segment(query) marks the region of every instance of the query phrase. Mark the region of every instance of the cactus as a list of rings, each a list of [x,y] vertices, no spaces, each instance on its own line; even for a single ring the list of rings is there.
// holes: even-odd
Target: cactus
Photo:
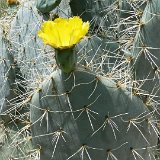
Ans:
[[[25,136],[24,132],[26,131],[20,132],[22,133],[17,134],[17,131],[14,130],[7,127],[2,123],[0,123],[0,142],[1,146],[0,153],[0,158],[1,160],[16,159],[33,160],[34,157],[35,159],[35,155],[39,153],[37,151],[33,149],[31,142],[31,140],[30,136],[26,134]],[[12,129],[14,125],[12,123]],[[27,134],[27,129],[26,132]]]
[[[84,35],[87,27],[87,23],[79,23],[76,17],[67,21],[61,18],[53,22],[48,22],[43,25],[39,35],[45,43],[54,47],[58,51],[55,55],[60,57],[56,61],[61,71],[57,70],[39,86],[38,90],[32,95],[31,102],[31,120],[32,124],[31,129],[32,135],[32,139],[34,147],[41,146],[41,150],[40,155],[41,159],[67,159],[104,159],[108,158],[123,159],[135,159],[135,157],[140,157],[143,159],[147,159],[154,158],[154,154],[153,150],[147,151],[147,148],[153,148],[157,145],[158,131],[156,127],[152,121],[154,121],[154,117],[139,98],[133,95],[123,87],[123,84],[114,81],[103,76],[96,75],[95,73],[75,65],[70,65],[70,59],[67,57],[73,57],[72,52],[74,55],[72,37],[75,33],[79,33],[75,39]],[[73,68],[66,72],[64,64],[64,57],[67,56],[65,64],[67,64]],[[66,38],[62,39],[64,32],[66,26],[70,26],[70,28],[66,30]],[[136,147],[141,148],[145,148],[145,150],[136,153]],[[52,36],[49,34],[48,29],[53,29]],[[78,26],[72,26],[74,20],[76,21]],[[137,141],[132,138],[135,134],[139,141]],[[63,32],[59,32],[59,28],[63,28]],[[72,64],[76,63],[76,60],[72,58],[73,62]],[[112,153],[112,150],[116,150],[116,153]],[[127,133],[125,139],[124,137],[124,133]],[[115,118],[113,122],[111,117]],[[83,26],[82,30],[80,26]],[[54,32],[55,29],[58,32]],[[81,30],[83,34],[81,36]]]
[[[0,18],[3,14],[2,10],[3,12],[7,7],[7,5],[6,0],[1,0],[0,3]]]
[[[61,0],[47,0],[49,1],[41,0],[37,0],[36,3],[36,5],[37,9],[43,13],[48,13],[54,9],[60,4]]]
[[[133,60],[134,77],[137,82],[136,88],[139,90],[141,97],[143,97],[145,103],[149,106],[155,108],[153,109],[159,111],[159,107],[156,106],[159,102],[160,91],[159,90],[160,85],[159,80],[159,64],[160,66],[159,57],[159,50],[160,46],[157,40],[157,38],[159,35],[160,30],[157,26],[159,25],[159,18],[160,2],[156,0],[152,1],[148,1],[147,5],[144,11],[143,16],[139,24],[139,30],[136,35],[135,42],[134,42],[132,54]]]
[[[146,160],[150,160],[149,156],[152,151],[148,151],[147,148],[154,148],[157,143],[157,133],[155,133],[154,125],[152,122],[151,113],[146,108],[141,100],[124,89],[113,81],[109,79],[95,74],[82,68],[76,68],[76,71],[70,74],[66,74],[57,70],[45,81],[40,86],[40,87],[33,96],[31,102],[31,121],[33,125],[31,126],[32,134],[32,140],[35,147],[39,144],[42,150],[41,155],[42,158],[63,160],[76,159],[78,160],[83,159],[103,159],[116,157],[117,159],[130,160],[135,159],[135,156],[139,156]]]
[[[100,1],[84,0],[79,1],[77,0],[71,0],[70,3],[72,14],[76,16],[78,15],[82,17],[83,21],[89,21],[91,22],[91,26],[93,30],[96,29],[108,29],[105,27],[107,27],[114,23],[114,20],[115,16],[109,13],[113,13],[112,9],[114,10],[116,7],[116,1],[114,0],[98,0]],[[108,7],[111,6],[110,8]]]
[[[0,60],[0,71],[1,75],[0,84],[0,114],[1,114],[0,118],[1,118],[6,121],[9,117],[8,118],[10,112],[11,115],[11,111],[15,113],[16,112],[18,108],[15,108],[17,102],[18,104],[19,100],[20,102],[21,96],[25,91],[25,87],[23,81],[24,80],[21,76],[21,74],[16,62],[12,54],[12,51],[9,49],[10,45],[9,41],[7,39],[6,35],[5,30],[1,30],[0,35]]]
[[[78,55],[78,62],[83,65],[83,66],[88,67],[93,71],[94,71],[102,75],[106,74],[108,72],[113,71],[114,65],[116,66],[116,62],[119,58],[119,62],[120,62],[122,57],[120,53],[119,55],[118,49],[119,51],[119,44],[115,42],[110,41],[107,39],[100,37],[96,35],[92,35],[94,36],[91,36],[82,40],[78,45],[77,43],[76,49],[75,49]]]
[[[45,19],[43,18],[48,19],[49,17],[45,15],[39,14],[33,2],[27,2],[21,7],[17,13],[16,17],[13,20],[11,24],[10,36],[10,40],[12,47],[14,57],[18,60],[18,66],[19,66],[21,70],[23,75],[27,82],[32,84],[29,90],[33,87],[36,87],[37,83],[42,80],[44,75],[50,74],[53,70],[54,66],[54,61],[52,57],[54,56],[50,48],[49,47],[45,47],[41,41],[37,38],[37,32],[39,28],[39,27],[44,20]]]
[[[98,160],[134,160],[138,159],[153,160],[158,160],[157,150],[159,117],[157,113],[159,114],[159,79],[158,72],[159,66],[158,57],[159,46],[157,42],[154,29],[158,31],[160,4],[158,0],[145,1],[141,0],[132,1],[128,0],[102,0],[98,1],[86,0],[57,0],[53,1],[35,0],[21,3],[15,10],[10,6],[7,10],[7,17],[2,16],[0,22],[7,22],[7,29],[9,32],[0,31],[0,55],[2,60],[0,63],[0,71],[4,76],[0,77],[0,85],[1,89],[0,98],[0,159],[4,160],[8,159],[41,160],[57,159],[58,160]],[[79,44],[73,43],[73,46],[53,46],[54,49],[49,46],[44,45],[37,35],[42,23],[49,20],[54,20],[57,16],[70,18],[71,15],[81,17],[84,22],[90,23],[90,29],[87,37],[81,40]],[[11,15],[12,9],[18,14]],[[148,52],[149,59],[145,58]],[[65,34],[65,26],[62,31]],[[58,29],[59,34],[63,33]],[[10,20],[4,21],[9,18]]]

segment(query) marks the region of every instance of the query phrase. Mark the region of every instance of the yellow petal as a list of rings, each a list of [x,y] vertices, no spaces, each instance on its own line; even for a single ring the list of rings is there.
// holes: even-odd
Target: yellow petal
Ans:
[[[58,18],[53,21],[48,21],[44,23],[41,27],[41,29],[38,33],[38,35],[44,42],[44,43],[49,45],[55,48],[64,49],[73,47],[76,44],[86,35],[89,29],[89,22],[83,22],[81,18],[77,16],[68,19],[64,18]]]

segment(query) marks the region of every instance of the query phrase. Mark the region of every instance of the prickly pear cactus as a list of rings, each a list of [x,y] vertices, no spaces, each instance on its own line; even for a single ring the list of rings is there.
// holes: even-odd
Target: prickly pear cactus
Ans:
[[[7,7],[7,5],[6,0],[1,0],[0,3],[0,18],[3,14],[3,12]]]
[[[160,35],[159,36],[160,31],[158,26],[160,21],[159,15],[160,7],[160,2],[157,0],[153,0],[155,1],[148,1],[141,20],[140,19],[139,26],[139,30],[136,35],[135,42],[133,48],[132,57],[133,55],[133,61],[134,75],[135,79],[137,82],[137,88],[144,99],[145,103],[146,103],[150,106],[157,106],[157,105],[160,99],[159,100],[160,93],[159,89],[160,85],[159,80],[159,68],[160,64],[159,59],[160,58],[159,54],[160,46],[157,39]],[[157,110],[159,110],[159,106],[158,108],[156,107],[154,110],[157,108]]]
[[[7,12],[7,16],[0,17],[0,22],[7,22],[9,33],[0,32],[0,73],[4,76],[0,76],[0,160],[16,159],[33,160],[129,160],[159,160],[156,154],[159,131],[158,128],[159,118],[156,113],[159,113],[159,75],[158,77],[159,59],[158,52],[160,48],[158,44],[158,31],[160,4],[158,0],[137,0],[133,1],[127,0],[102,0],[98,1],[86,0],[57,0],[53,1],[35,0],[34,1],[28,0],[28,2],[20,3],[15,10],[17,14],[11,16],[12,10],[11,5],[8,9],[2,10]],[[79,16],[85,21],[89,21],[90,25],[90,29],[88,35],[79,44],[73,43],[71,48],[65,48],[65,55],[62,47],[54,49],[48,46],[44,45],[37,35],[42,23],[49,20],[53,20],[57,17],[69,17],[73,16]],[[74,52],[78,58],[69,59],[74,47]],[[58,29],[59,34],[63,33]],[[152,109],[148,109],[150,105]]]
[[[60,4],[61,0],[46,0],[48,1],[44,0],[37,0],[36,3],[36,5],[37,9],[43,13],[48,13],[54,9]]]
[[[147,109],[141,100],[126,90],[119,84],[106,77],[99,76],[82,68],[76,68],[76,71],[70,74],[66,74],[57,70],[45,81],[41,84],[39,88],[32,97],[31,102],[31,119],[32,125],[31,129],[32,133],[32,140],[35,147],[40,147],[41,149],[40,155],[41,159],[50,159],[67,160],[71,159],[82,160],[84,159],[89,160],[106,159],[131,160],[135,160],[135,157],[140,157],[146,160],[154,159],[153,149],[157,144],[157,134],[156,127],[153,122],[154,121],[151,113]]]
[[[38,150],[34,150],[32,146],[31,139],[30,135],[28,134],[27,127],[18,130],[18,127],[16,126],[12,123],[12,125],[6,127],[6,123],[5,125],[1,120],[0,122],[0,142],[1,146],[0,151],[0,159],[3,160],[16,159],[33,160],[33,159],[35,160],[38,155],[39,151]]]
[[[91,26],[93,30],[94,33],[94,31],[103,30],[108,30],[107,27],[108,27],[112,24],[114,24],[114,20],[116,19],[116,16],[112,14],[114,9],[116,9],[118,5],[116,5],[116,1],[114,0],[101,0],[97,1],[87,0],[80,0],[82,1],[76,0],[71,0],[70,3],[71,10],[73,15],[76,16],[81,16],[81,18],[85,21],[89,21],[91,22]]]
[[[93,36],[83,39],[78,45],[77,43],[76,50],[77,54],[79,55],[78,58],[79,63],[85,66],[85,67],[89,67],[91,70],[96,72],[102,75],[104,75],[112,70],[113,70],[114,66],[118,60],[118,58],[120,63],[122,56],[118,55],[119,45],[118,43],[114,42],[109,42],[109,40],[104,38],[98,37],[97,35],[93,35]]]
[[[16,110],[15,105],[20,101],[21,97],[21,96],[25,91],[25,87],[23,81],[24,80],[21,76],[21,74],[13,55],[11,50],[9,49],[10,47],[10,43],[8,40],[4,29],[3,28],[0,32],[0,76],[0,115],[1,113],[0,118],[4,117],[9,116],[8,112],[12,112],[11,111],[15,113]]]
[[[50,47],[47,47],[43,45],[42,41],[40,41],[37,37],[37,33],[40,26],[44,19],[49,19],[45,15],[39,14],[33,2],[28,2],[23,4],[17,13],[16,17],[13,20],[11,24],[10,36],[11,46],[15,59],[17,59],[18,65],[20,68],[25,79],[34,86],[36,86],[39,81],[42,81],[44,75],[50,74],[53,71],[54,67],[54,61],[52,57],[54,57],[53,51],[51,51]]]

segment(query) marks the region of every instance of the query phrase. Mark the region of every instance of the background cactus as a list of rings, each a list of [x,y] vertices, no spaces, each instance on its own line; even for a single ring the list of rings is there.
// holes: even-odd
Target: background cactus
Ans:
[[[25,86],[23,82],[24,82],[20,72],[20,70],[17,65],[17,61],[15,60],[11,50],[10,49],[10,43],[7,38],[5,34],[6,34],[4,29],[2,29],[0,35],[0,60],[0,71],[1,75],[0,84],[0,113],[2,113],[2,115],[0,117],[1,119],[3,116],[3,120],[7,121],[7,116],[9,119],[9,114],[17,112],[17,108],[18,109],[16,104],[18,104],[21,98],[21,96],[25,91]]]
[[[160,4],[158,0],[145,1],[139,0],[134,1],[126,0],[102,0],[98,1],[86,0],[81,1],[75,0],[48,1],[38,0],[21,2],[19,6],[10,7],[5,9],[5,14],[0,19],[4,26],[0,33],[0,69],[1,73],[0,82],[0,119],[1,123],[0,136],[0,159],[4,160],[8,159],[47,160],[51,159],[66,160],[72,159],[81,160],[95,160],[99,159],[130,160],[142,159],[149,160],[158,160],[157,147],[159,115],[159,58],[158,31]],[[87,38],[84,38],[74,49],[78,57],[78,63],[75,71],[70,74],[66,74],[60,71],[54,59],[54,49],[44,45],[42,41],[37,37],[37,32],[44,21],[49,20],[54,20],[57,16],[66,17],[74,16],[81,16],[84,21],[90,21],[91,27]]]
[[[144,98],[147,104],[148,101],[148,105],[152,106],[156,106],[159,102],[160,91],[159,90],[160,85],[159,80],[159,64],[160,66],[159,57],[159,50],[160,46],[157,39],[155,38],[159,37],[159,28],[156,27],[159,25],[159,18],[160,2],[155,0],[156,1],[148,2],[143,14],[143,16],[139,24],[139,29],[136,35],[132,53],[133,58],[134,76],[137,81],[139,92],[142,93],[142,97],[144,94]],[[153,32],[153,28],[155,28],[154,30]],[[152,104],[150,103],[154,103],[154,105]],[[158,107],[157,108],[159,111]]]
[[[18,159],[31,160],[36,159],[38,153],[35,152],[37,151],[32,148],[31,139],[27,134],[25,135],[24,133],[28,133],[23,130],[21,130],[21,133],[10,128],[12,126],[13,129],[14,124],[13,123],[10,127],[6,127],[3,123],[1,123],[0,132],[0,142],[1,146],[0,153],[0,158],[1,160],[14,159]]]
[[[4,11],[7,7],[7,5],[6,0],[1,0],[0,5],[0,17],[1,17]]]
[[[48,13],[58,6],[60,4],[61,0],[51,0],[47,1],[43,0],[37,0],[36,5],[37,9],[43,13]]]

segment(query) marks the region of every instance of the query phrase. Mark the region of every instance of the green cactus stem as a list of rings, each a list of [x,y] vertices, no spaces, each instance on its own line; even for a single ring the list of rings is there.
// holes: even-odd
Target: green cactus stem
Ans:
[[[56,49],[55,52],[55,56],[56,62],[58,66],[63,72],[68,73],[72,72],[74,69],[76,65],[77,59],[77,55],[74,50],[73,48],[68,48],[70,49],[65,49],[61,50],[57,49],[59,50]]]

